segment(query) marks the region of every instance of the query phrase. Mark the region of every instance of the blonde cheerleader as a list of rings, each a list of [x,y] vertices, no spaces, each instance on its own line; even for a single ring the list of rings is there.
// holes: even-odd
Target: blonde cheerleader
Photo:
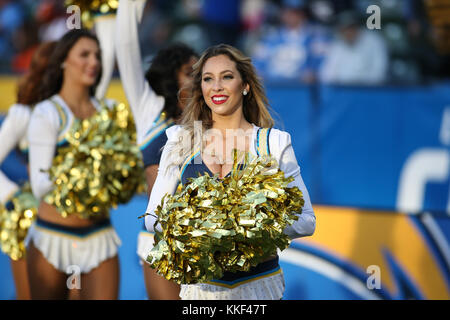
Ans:
[[[146,221],[146,226],[149,231],[154,231],[156,219],[155,210],[166,193],[172,195],[180,184],[185,185],[189,178],[195,178],[206,173],[211,176],[215,175],[222,180],[231,172],[233,166],[232,149],[237,149],[256,157],[270,154],[276,159],[285,176],[294,178],[289,187],[297,186],[303,195],[304,203],[301,214],[297,214],[299,219],[284,229],[284,233],[292,239],[312,235],[315,229],[315,216],[307,190],[302,179],[289,134],[273,128],[273,121],[269,113],[267,100],[262,86],[249,59],[236,49],[227,45],[219,45],[207,49],[194,66],[193,95],[192,100],[185,109],[179,125],[166,129],[168,141],[163,150],[157,178],[148,203]],[[185,299],[211,299],[215,300],[244,299],[252,300],[257,299],[278,300],[283,297],[285,285],[277,255],[272,255],[246,272],[225,272],[223,277],[202,283],[181,285],[180,298]],[[202,137],[202,132],[212,133]],[[156,230],[161,231],[160,226],[156,224]]]

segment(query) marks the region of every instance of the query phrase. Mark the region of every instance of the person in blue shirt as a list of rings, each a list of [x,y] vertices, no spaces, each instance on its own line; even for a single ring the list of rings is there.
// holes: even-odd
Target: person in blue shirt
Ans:
[[[258,73],[266,81],[273,82],[280,81],[306,83],[313,83],[316,79],[319,68],[324,59],[331,38],[328,32],[322,27],[314,24],[309,21],[307,11],[306,2],[301,0],[283,0],[281,14],[281,26],[271,31],[256,44],[253,50],[252,59]]]
[[[201,9],[201,18],[207,32],[210,43],[214,44],[225,43],[232,45],[235,45],[238,40],[239,34],[241,27],[241,21],[240,12],[241,0],[229,0],[225,1],[221,0],[209,0],[203,2]]]

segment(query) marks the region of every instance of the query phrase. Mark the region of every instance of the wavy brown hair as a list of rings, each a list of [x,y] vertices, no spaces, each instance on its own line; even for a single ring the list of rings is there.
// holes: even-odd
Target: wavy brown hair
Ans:
[[[56,42],[54,41],[42,43],[33,54],[29,70],[19,79],[17,89],[17,102],[26,105],[31,106],[37,103],[41,100],[41,88],[43,81],[44,75],[49,64],[50,57],[56,46]]]
[[[269,111],[270,107],[261,81],[258,76],[250,58],[246,56],[239,50],[229,45],[224,44],[220,44],[207,48],[193,67],[192,95],[188,104],[184,109],[181,117],[178,123],[183,127],[184,135],[183,139],[190,139],[190,145],[195,149],[200,148],[201,139],[195,140],[194,135],[202,136],[202,132],[193,132],[201,130],[204,131],[211,128],[213,124],[211,111],[204,99],[201,86],[203,68],[207,60],[218,55],[224,55],[234,62],[244,84],[249,84],[249,91],[247,95],[243,96],[243,112],[244,116],[247,121],[260,127],[269,128],[274,127],[274,121]],[[192,149],[186,150],[186,144],[175,142],[167,145],[177,158],[173,157],[168,169],[172,168],[179,165],[189,156]],[[195,121],[201,121],[202,125],[200,129],[193,125]]]
[[[87,29],[74,29],[67,32],[58,42],[52,54],[47,72],[45,73],[41,95],[41,101],[49,98],[61,90],[64,78],[63,75],[63,70],[61,67],[62,63],[66,60],[68,54],[74,45],[82,38],[88,38],[94,40],[100,49],[100,44],[97,37]],[[102,67],[97,77],[96,83],[89,88],[89,92],[91,96],[95,96],[95,91],[97,86],[100,81],[102,74]]]
[[[270,107],[262,83],[257,74],[250,58],[246,56],[239,50],[229,45],[222,44],[208,48],[193,67],[192,98],[184,110],[179,124],[189,126],[195,121],[202,121],[204,128],[209,129],[212,125],[212,114],[203,97],[201,86],[203,68],[207,60],[215,56],[224,55],[234,62],[244,84],[248,84],[250,89],[247,95],[243,97],[243,113],[246,120],[260,127],[273,127],[274,123],[269,111]]]

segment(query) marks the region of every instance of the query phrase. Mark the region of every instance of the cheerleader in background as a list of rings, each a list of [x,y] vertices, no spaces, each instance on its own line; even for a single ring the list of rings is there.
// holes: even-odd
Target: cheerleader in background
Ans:
[[[174,44],[158,52],[144,78],[142,71],[137,25],[140,18],[145,1],[140,0],[136,1],[122,0],[119,4],[116,25],[116,38],[115,42],[117,58],[122,84],[135,119],[137,135],[137,141],[142,151],[149,195],[153,188],[159,188],[158,184],[154,186],[158,170],[161,154],[161,150],[167,140],[165,130],[174,124],[179,117],[189,97],[188,87],[192,80],[191,76],[192,66],[198,59],[197,54],[188,46],[181,44]],[[143,230],[138,237],[138,255],[143,261],[143,270],[148,296],[151,300],[165,299],[179,299],[179,285],[166,280],[147,265],[146,258],[154,243],[153,234]]]
[[[48,42],[40,45],[34,54],[28,72],[18,81],[17,102],[9,108],[8,113],[0,129],[0,165],[13,149],[19,146],[19,153],[26,165],[28,162],[28,145],[26,137],[26,132],[32,109],[36,103],[40,102],[39,95],[43,76],[48,65],[50,55],[55,48],[56,42]],[[17,233],[26,233],[26,225],[20,225],[20,221],[24,219],[33,219],[29,217],[20,216],[14,225],[8,227],[17,229],[15,233],[17,238],[16,246],[13,248],[3,243],[12,239],[3,239],[2,244],[2,250],[11,258],[11,265],[16,291],[16,299],[21,300],[30,299],[30,293],[25,256],[24,243],[24,237],[19,236]],[[7,210],[12,210],[14,206],[11,200],[16,195],[20,193],[21,186],[10,180],[5,174],[0,171],[0,202],[4,205]],[[8,215],[10,211],[4,211],[3,215]],[[3,226],[0,225],[0,233]],[[7,220],[6,216],[2,220]]]
[[[166,130],[168,141],[162,152],[160,166],[155,183],[158,187],[152,190],[147,210],[146,226],[149,231],[153,231],[156,220],[154,212],[165,194],[173,194],[180,183],[185,184],[188,178],[194,178],[207,172],[212,176],[217,173],[219,178],[223,178],[230,173],[233,163],[230,152],[234,148],[250,153],[254,157],[265,154],[270,154],[275,157],[285,176],[294,178],[289,187],[297,186],[303,192],[304,206],[297,220],[283,231],[292,239],[312,235],[315,229],[315,217],[307,190],[303,182],[292,145],[289,133],[272,128],[273,124],[264,90],[249,59],[236,49],[227,45],[219,45],[207,49],[194,66],[192,100],[184,110],[179,124]],[[180,298],[185,299],[273,299],[277,300],[282,298],[285,286],[277,254],[247,271],[234,273],[226,272],[222,278],[205,283],[181,285]],[[205,139],[199,130],[203,130],[214,129],[215,134]],[[202,121],[202,128],[196,128],[193,121]],[[230,135],[226,130],[234,130],[239,135]]]
[[[119,262],[117,253],[120,240],[107,217],[83,219],[74,214],[64,218],[56,208],[41,200],[38,210],[37,220],[30,228],[27,238],[27,261],[31,295],[31,299],[66,299],[68,292],[66,273],[81,271],[81,299],[117,299],[119,282]],[[96,36],[84,29],[68,31],[58,43],[52,55],[44,81],[43,101],[36,105],[31,116],[28,132],[31,187],[36,198],[40,200],[54,187],[47,171],[51,167],[53,159],[59,150],[65,143],[64,137],[76,119],[86,119],[94,115],[105,102],[110,109],[114,103],[108,100],[100,101],[94,97],[96,87],[100,80],[102,72],[100,45]]]

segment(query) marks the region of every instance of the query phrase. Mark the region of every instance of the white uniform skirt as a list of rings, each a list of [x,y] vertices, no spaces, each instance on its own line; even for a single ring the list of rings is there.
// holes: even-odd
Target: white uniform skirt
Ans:
[[[282,299],[285,289],[284,277],[281,268],[278,266],[272,269],[250,276],[241,278],[231,282],[217,280],[213,282],[187,285],[181,284],[180,297],[183,300],[278,300]],[[142,265],[142,260],[148,263],[146,260],[150,251],[154,246],[154,234],[147,231],[141,231],[138,236],[137,254],[140,258]]]
[[[35,247],[40,251],[50,264],[60,271],[66,273],[71,273],[74,265],[80,268],[81,273],[87,273],[108,259],[113,257],[118,254],[118,248],[121,244],[120,240],[109,220],[104,220],[87,227],[68,227],[44,221],[38,218],[30,228],[25,242],[27,247],[31,241]]]
[[[205,283],[189,285],[181,285],[180,298],[183,300],[278,300],[282,299],[285,289],[285,285],[283,273],[280,268],[278,271],[268,275],[242,282],[235,286],[220,285],[209,283]]]

